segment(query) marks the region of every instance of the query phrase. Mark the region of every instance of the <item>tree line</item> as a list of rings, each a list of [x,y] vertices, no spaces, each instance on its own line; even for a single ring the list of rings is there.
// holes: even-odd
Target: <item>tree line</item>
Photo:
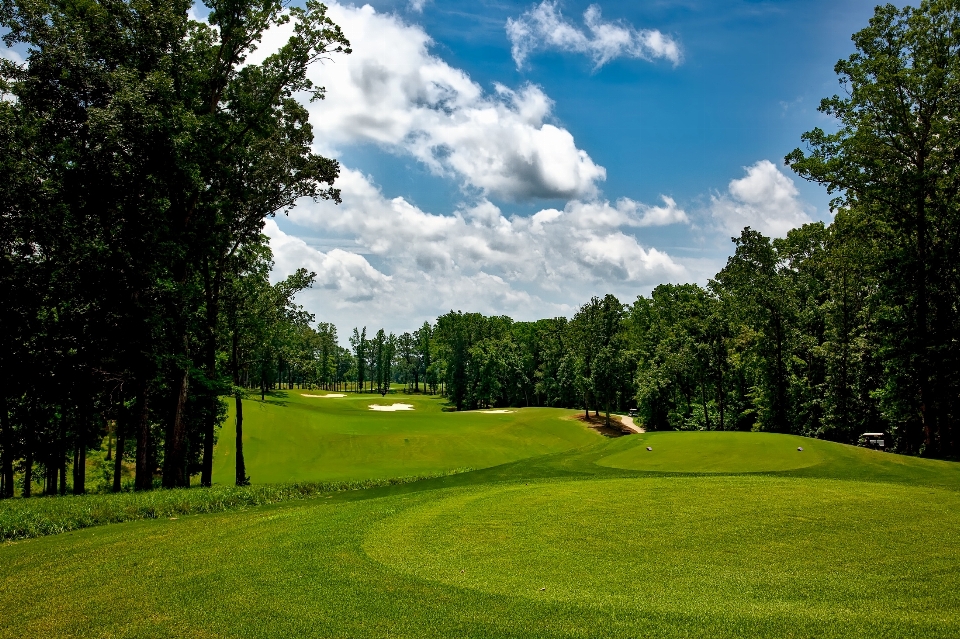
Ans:
[[[294,7],[280,0],[211,0],[206,21],[191,19],[191,0],[73,1],[0,0],[0,30],[5,44],[26,52],[24,62],[0,59],[0,287],[4,292],[0,325],[0,496],[13,495],[15,468],[22,472],[24,493],[29,495],[34,471],[43,473],[46,493],[67,490],[66,466],[72,465],[72,492],[85,492],[85,455],[109,429],[120,452],[133,445],[136,489],[153,488],[155,475],[164,487],[186,486],[195,472],[204,486],[211,483],[213,445],[226,409],[222,397],[240,398],[244,384],[290,367],[283,346],[311,320],[292,300],[312,280],[304,270],[277,284],[270,285],[271,256],[262,230],[265,218],[290,209],[301,197],[339,200],[337,163],[312,152],[313,134],[301,96],[322,99],[325,89],[311,84],[306,70],[319,60],[350,52],[348,41],[317,1]],[[292,36],[256,64],[250,61],[266,30],[292,23]],[[114,487],[120,489],[122,455],[118,455]]]
[[[507,317],[451,312],[401,335],[355,329],[343,345],[332,324],[318,323],[295,300],[315,277],[304,269],[271,284],[272,257],[262,230],[265,217],[287,210],[303,197],[339,200],[337,162],[312,153],[313,132],[298,95],[324,96],[305,76],[309,65],[326,56],[349,53],[349,42],[317,2],[294,8],[278,1],[212,0],[206,23],[189,19],[190,1],[82,2],[0,0],[4,43],[28,48],[25,63],[0,59],[0,286],[0,495],[29,494],[36,472],[47,492],[85,492],[85,457],[107,437],[115,456],[111,488],[123,489],[123,459],[133,461],[135,489],[211,483],[213,449],[230,400],[234,403],[238,485],[248,482],[242,459],[243,397],[294,385],[385,394],[398,381],[414,392],[442,393],[457,410],[494,406],[559,406],[607,414],[634,408],[648,429],[768,430],[853,442],[862,431],[888,431],[898,452],[956,457],[960,361],[960,3],[950,0],[923,1],[918,8],[879,6],[867,27],[853,35],[855,53],[836,65],[843,94],[822,100],[820,108],[837,126],[809,131],[785,161],[799,176],[825,186],[835,197],[833,222],[808,224],[774,240],[746,227],[725,266],[707,284],[664,284],[626,304],[611,295],[592,298],[571,317],[518,323]],[[246,62],[268,27],[294,22],[291,40],[258,65]]]
[[[526,322],[475,313],[450,312],[414,332],[366,339],[366,328],[353,331],[352,352],[343,349],[344,378],[370,391],[384,389],[384,377],[412,389],[442,393],[457,410],[513,406],[546,406],[576,408],[598,415],[635,409],[642,424],[649,430],[755,430],[796,434],[855,444],[863,432],[888,432],[899,452],[949,457],[957,455],[953,407],[957,397],[956,366],[946,357],[955,346],[947,342],[928,354],[941,364],[927,371],[929,382],[942,393],[936,405],[924,405],[915,373],[915,342],[910,342],[911,305],[902,305],[904,263],[891,270],[891,243],[898,241],[887,224],[858,205],[838,209],[832,224],[811,223],[790,231],[785,238],[772,239],[748,227],[734,241],[733,255],[708,284],[665,284],[625,305],[613,295],[592,298],[569,319],[563,317]],[[395,355],[392,364],[383,364],[381,351]]]

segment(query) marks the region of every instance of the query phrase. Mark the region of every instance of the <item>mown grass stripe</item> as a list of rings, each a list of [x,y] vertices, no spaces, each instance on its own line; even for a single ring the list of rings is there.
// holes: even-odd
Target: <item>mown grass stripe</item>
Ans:
[[[138,520],[245,509],[250,507],[308,498],[327,494],[405,484],[466,472],[471,469],[456,469],[449,471],[383,479],[253,485],[244,487],[226,486],[98,495],[64,496],[0,501],[0,540],[7,541],[31,538],[62,533],[107,524]]]

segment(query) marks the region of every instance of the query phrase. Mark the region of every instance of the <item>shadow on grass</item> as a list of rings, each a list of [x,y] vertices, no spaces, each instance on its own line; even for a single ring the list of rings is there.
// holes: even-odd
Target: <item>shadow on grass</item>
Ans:
[[[284,407],[289,403],[285,400],[289,397],[288,391],[282,390],[275,390],[271,391],[267,391],[262,400],[256,395],[251,396],[251,399],[264,404],[269,404]]]
[[[610,424],[607,425],[605,416],[596,417],[592,415],[587,419],[583,414],[578,414],[575,419],[583,423],[589,428],[608,438],[618,438],[627,435],[634,434],[623,426],[618,416],[612,415],[610,420]]]

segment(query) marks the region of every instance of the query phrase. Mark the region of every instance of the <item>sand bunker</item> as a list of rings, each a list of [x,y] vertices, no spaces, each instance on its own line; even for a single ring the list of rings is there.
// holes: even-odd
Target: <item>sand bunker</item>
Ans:
[[[341,398],[346,396],[345,394],[337,393],[333,393],[329,394],[322,395],[308,394],[302,394],[301,397],[320,398]]]
[[[369,410],[380,411],[389,411],[414,410],[413,405],[401,403],[395,403],[391,405],[369,405]]]
[[[481,411],[482,413],[489,414],[501,414],[512,413],[516,412],[512,410],[500,409],[497,409],[493,410],[487,410]]]

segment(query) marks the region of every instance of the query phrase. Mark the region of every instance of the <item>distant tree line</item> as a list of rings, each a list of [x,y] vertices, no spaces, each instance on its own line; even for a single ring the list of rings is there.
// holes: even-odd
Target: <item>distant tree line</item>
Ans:
[[[911,324],[916,303],[902,303],[911,281],[903,277],[913,258],[909,250],[892,257],[891,246],[903,241],[878,217],[854,206],[839,209],[832,224],[812,223],[791,231],[783,239],[771,239],[748,227],[734,241],[735,250],[724,268],[704,287],[694,284],[664,284],[627,305],[611,295],[591,299],[572,316],[521,323],[505,317],[451,311],[412,334],[385,338],[396,343],[393,380],[414,388],[423,380],[425,392],[442,392],[458,410],[510,406],[556,406],[607,414],[636,409],[641,423],[649,430],[756,430],[798,434],[854,444],[863,432],[889,432],[899,452],[945,456],[957,455],[955,407],[958,395],[956,353],[957,308],[949,309],[949,341],[933,344],[933,334],[927,334],[925,355],[939,364],[926,369],[927,381],[938,393],[925,403],[915,369],[919,358]],[[366,373],[352,361],[347,367],[348,379],[367,380],[368,390],[381,389],[378,353],[383,331],[371,343],[363,331],[354,331],[355,361],[366,361]]]
[[[705,287],[694,284],[665,284],[625,305],[612,295],[589,300],[572,317],[523,322],[471,313],[451,312],[439,318],[432,330],[427,375],[459,410],[501,406],[556,406],[608,414],[636,409],[641,423],[649,430],[757,430],[798,434],[853,443],[865,431],[890,431],[900,452],[952,455],[956,451],[951,421],[943,421],[927,440],[920,405],[899,391],[904,344],[891,345],[890,309],[882,289],[886,248],[874,221],[854,210],[842,209],[832,224],[814,223],[790,231],[786,238],[773,240],[747,227],[734,241],[735,251],[725,266]],[[940,371],[950,379],[953,369]]]

